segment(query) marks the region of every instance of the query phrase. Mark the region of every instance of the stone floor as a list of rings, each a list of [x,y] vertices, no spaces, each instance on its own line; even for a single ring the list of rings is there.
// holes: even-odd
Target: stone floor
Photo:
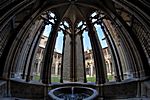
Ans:
[[[97,99],[100,100],[150,100],[150,98],[129,98],[127,99]],[[27,99],[19,98],[11,97],[8,97],[4,98],[0,98],[0,100],[38,100],[36,99]]]
[[[28,99],[18,98],[12,97],[9,97],[5,98],[0,98],[0,100],[36,100],[34,99]]]
[[[129,98],[127,99],[100,99],[103,100],[150,100],[150,98]]]

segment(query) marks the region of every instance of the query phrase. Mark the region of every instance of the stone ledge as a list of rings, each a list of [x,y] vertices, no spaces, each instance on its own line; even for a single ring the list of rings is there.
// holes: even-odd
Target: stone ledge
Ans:
[[[0,97],[3,97],[7,95],[7,82],[2,80],[0,80]]]
[[[31,99],[41,99],[45,97],[45,94],[47,94],[45,91],[45,85],[36,84],[32,84],[27,82],[22,82],[14,80],[11,80],[10,83],[10,92],[12,97],[24,98]]]

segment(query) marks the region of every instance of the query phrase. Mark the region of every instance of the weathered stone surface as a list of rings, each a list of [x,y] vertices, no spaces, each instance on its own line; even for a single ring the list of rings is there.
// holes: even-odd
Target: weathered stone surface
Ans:
[[[141,96],[144,97],[149,97],[150,99],[150,81],[144,81],[146,82],[142,82],[141,87],[142,88],[141,91]]]
[[[70,34],[66,35],[65,45],[64,50],[63,64],[63,77],[64,83],[66,81],[70,81],[70,72],[71,74],[70,69],[71,61],[70,57],[71,51],[71,45],[70,44],[71,40],[69,35]]]
[[[77,35],[76,38],[76,69],[77,81],[82,82],[84,81],[84,64],[82,63],[84,63],[83,60],[82,46],[81,39],[80,35]]]
[[[131,82],[133,81],[129,82],[124,82],[116,84],[117,83],[113,84],[109,84],[105,85],[102,87],[104,92],[104,97],[107,98],[113,98],[111,99],[116,98],[127,98],[136,97],[138,94],[138,82],[135,81]]]
[[[6,96],[7,92],[6,93],[7,89],[7,86],[6,81],[1,81],[0,79],[0,97],[2,97]]]
[[[44,98],[45,94],[45,86],[41,84],[32,84],[24,82],[12,81],[10,83],[11,96],[14,97],[22,98],[35,99],[40,99]]]

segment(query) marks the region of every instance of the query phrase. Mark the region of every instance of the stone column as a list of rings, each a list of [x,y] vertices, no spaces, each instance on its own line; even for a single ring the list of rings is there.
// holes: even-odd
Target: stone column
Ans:
[[[42,51],[43,53],[43,49],[42,48],[39,56],[39,58],[40,58],[38,62],[37,71],[37,73],[40,73],[41,72],[40,69],[43,56]]]
[[[101,25],[101,28],[104,34],[109,47],[110,47],[111,53],[112,53],[112,57],[114,62],[115,71],[116,75],[116,81],[121,81],[122,78],[123,80],[123,75],[121,63],[120,58],[118,52],[118,51],[112,37],[111,36],[109,32],[109,31],[105,25],[105,22],[103,22],[104,26],[103,27],[102,23],[98,23]],[[105,30],[105,28],[107,30],[107,34]]]
[[[110,62],[111,61],[107,60],[108,66],[108,72],[111,73],[111,69]]]
[[[28,38],[27,40],[26,38],[27,44],[25,41],[26,46],[25,44],[24,47],[22,48],[24,48],[22,53],[20,54],[22,54],[20,60],[22,57],[22,61],[19,61],[22,63],[18,63],[20,64],[16,67],[21,67],[19,66],[23,64],[23,70],[22,79],[25,79],[28,68],[30,65],[29,64],[32,57],[31,58],[31,54],[33,57],[32,53],[33,55],[33,49],[36,49],[34,47],[37,42],[36,39],[37,41],[38,36],[40,33],[39,32],[43,24],[43,20],[41,19],[38,23],[38,24],[33,25],[33,27],[29,30],[32,30]]]
[[[132,61],[133,67],[134,70],[135,68],[135,73],[134,77],[139,77],[137,78],[141,77],[150,76],[150,70],[149,66],[148,61],[144,52],[142,45],[140,43],[139,39],[135,36],[135,32],[133,32],[133,31],[123,19],[123,18],[118,15],[117,13],[113,13],[111,17],[112,17],[113,20],[112,21],[118,26],[117,30],[120,31],[120,37],[123,43],[124,43],[124,47],[126,47],[122,49],[126,49],[127,48],[126,52],[128,52],[130,54],[128,58],[130,57]],[[113,17],[114,16],[116,17]]]
[[[62,66],[63,70],[62,71],[62,75],[63,77],[62,78],[64,82],[68,81],[67,82],[71,80],[70,78],[70,74],[71,70],[70,71],[71,59],[70,60],[71,52],[71,46],[70,41],[71,43],[71,39],[69,35],[70,34],[65,34],[67,35],[64,35],[65,40],[64,38],[65,42],[64,40],[64,47],[63,50],[64,48],[63,53],[62,63],[63,61]]]
[[[59,62],[56,62],[55,65],[55,75],[58,75],[58,72]]]
[[[26,80],[27,82],[31,80],[31,76],[32,77],[34,76],[30,75],[32,70],[32,66],[34,58],[34,55],[37,53],[35,51],[37,50],[38,46],[41,36],[42,35],[45,28],[45,24],[43,23],[42,22],[41,26],[37,32],[37,34],[36,34],[34,39],[32,45],[31,49],[32,51],[31,50],[29,55],[31,55],[29,57],[31,58],[28,58],[29,62],[28,67]]]
[[[91,78],[93,75],[93,67],[94,66],[90,65],[91,73]]]
[[[41,60],[39,59],[37,67],[37,69],[36,73],[38,73],[39,75],[40,71]]]
[[[80,39],[81,39],[82,52],[83,60],[83,67],[84,79],[85,84],[87,82],[86,73],[86,68],[85,61],[84,48],[83,40],[83,36],[81,35]],[[84,29],[83,32],[82,30],[80,34],[83,34]]]
[[[61,70],[60,75],[61,73],[60,78],[60,82],[63,83],[63,73],[64,75],[63,70],[64,61],[63,63],[64,59],[64,52],[65,48],[66,36],[67,33],[64,31],[63,32],[64,35],[63,40],[63,48],[62,53],[61,66]]]
[[[85,68],[84,63],[84,53],[83,55],[84,51],[83,53],[82,48],[83,44],[82,46],[82,39],[81,41],[82,35],[81,34],[77,34],[76,37],[75,46],[76,44],[76,55],[75,53],[76,59],[76,67],[75,65],[76,69],[76,72],[75,70],[77,79],[78,82],[84,82],[85,80],[84,81],[85,76],[84,78],[85,71],[84,68]]]
[[[75,81],[82,82],[86,82],[85,71],[84,56],[82,40],[82,32],[84,31],[77,32],[79,33],[74,33],[74,29],[72,29],[72,33],[69,33],[65,34],[65,41],[63,53],[63,67],[62,65],[63,73],[63,80],[66,81],[77,82]]]
[[[70,64],[71,69],[70,78],[71,80],[69,81],[73,82],[77,81],[76,70],[76,36],[73,28],[72,31],[72,32],[70,36],[71,38],[71,57],[70,55],[71,62],[71,66]],[[74,26],[73,25],[73,27],[74,27]]]

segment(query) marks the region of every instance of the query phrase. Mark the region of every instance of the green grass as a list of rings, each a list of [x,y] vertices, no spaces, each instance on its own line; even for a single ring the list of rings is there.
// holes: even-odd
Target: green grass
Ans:
[[[96,77],[87,77],[87,82],[96,82]],[[109,75],[107,76],[108,80],[113,80],[113,76],[111,75]]]
[[[51,81],[52,82],[60,82],[60,77],[58,76],[52,76]],[[87,82],[96,82],[96,77],[87,77]],[[39,80],[40,78],[40,76],[36,75],[34,76],[34,80]],[[108,77],[108,80],[113,80],[113,76],[111,75],[106,76]]]
[[[52,82],[60,82],[60,78],[57,76],[52,76],[51,81]],[[35,75],[34,78],[34,80],[40,80],[40,76],[39,75]]]
[[[51,78],[51,82],[60,82],[60,77],[56,76],[54,76]]]
[[[87,77],[87,82],[96,82],[96,77]]]
[[[34,80],[39,80],[40,78],[40,76],[39,75],[35,75],[34,78]]]
[[[52,76],[51,81],[52,82],[60,82],[60,77],[56,76]],[[96,77],[87,77],[87,81],[90,82],[95,82],[96,81]],[[34,80],[39,80],[40,78],[40,76],[36,75],[34,76]]]
[[[106,76],[108,77],[108,80],[113,80],[113,76],[111,75]]]

